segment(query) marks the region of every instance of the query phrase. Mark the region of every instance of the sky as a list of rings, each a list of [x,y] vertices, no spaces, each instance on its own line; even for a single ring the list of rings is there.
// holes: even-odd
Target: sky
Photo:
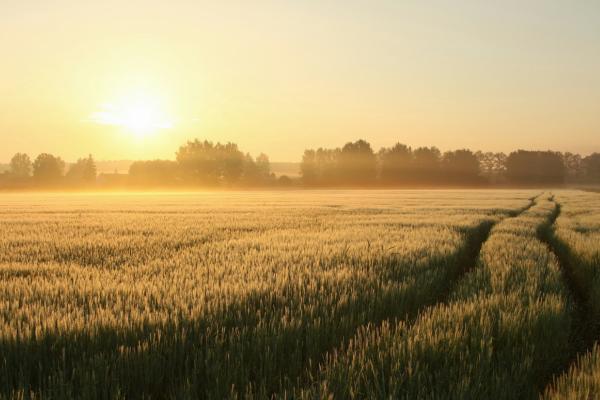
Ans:
[[[26,152],[33,159],[40,153],[51,153],[71,162],[90,153],[97,159],[174,159],[177,148],[192,139],[237,143],[240,149],[256,156],[263,151],[273,161],[299,162],[306,148],[340,147],[349,141],[368,140],[375,150],[401,142],[413,147],[436,146],[443,151],[458,149],[511,152],[518,149],[568,151],[587,155],[600,150],[600,1],[533,0],[523,1],[439,0],[251,1],[145,1],[0,0],[0,162],[7,163],[15,152]]]

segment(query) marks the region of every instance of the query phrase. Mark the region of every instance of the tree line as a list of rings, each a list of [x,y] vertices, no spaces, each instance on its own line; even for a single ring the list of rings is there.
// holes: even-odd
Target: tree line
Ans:
[[[277,179],[270,169],[270,162],[268,156],[261,152],[256,158],[239,150],[237,144],[229,142],[224,144],[196,139],[180,147],[175,154],[175,160],[161,160],[135,161],[130,167],[129,172],[126,176],[117,174],[104,174],[103,180],[109,181],[108,187],[119,179],[118,186],[149,188],[193,188],[240,187],[287,186],[292,182],[288,177],[282,176]],[[92,155],[79,159],[66,170],[66,164],[60,157],[45,153],[40,154],[33,162],[27,154],[17,153],[10,160],[10,170],[3,174],[0,186],[19,187],[35,187],[43,189],[83,189],[97,186],[97,169]]]
[[[476,151],[464,149],[442,152],[434,146],[413,149],[402,143],[375,152],[369,143],[362,139],[334,149],[321,148],[305,150],[299,167],[300,183],[307,188],[364,187],[477,187],[493,185],[528,186],[560,186],[567,180],[600,181],[600,152],[583,158],[579,155],[566,152],[518,150],[509,154]],[[160,160],[136,161],[130,167],[128,175],[104,174],[105,181],[121,179],[121,186],[148,188],[211,188],[224,187],[228,188],[290,186],[293,180],[284,175],[277,179],[271,171],[268,156],[262,153],[255,158],[241,151],[235,143],[216,143],[195,139],[178,148],[174,160]],[[75,189],[90,188],[97,185],[97,169],[92,155],[80,158],[66,170],[66,163],[59,157],[43,152],[32,162],[27,154],[16,153],[10,162],[10,170],[4,173],[0,180],[1,186]]]
[[[12,158],[10,162],[10,170],[5,172],[2,180],[3,186],[22,187],[35,186],[39,188],[44,188],[48,189],[66,186],[76,188],[94,185],[97,176],[95,161],[90,153],[88,157],[80,158],[74,163],[70,165],[69,169],[65,172],[66,162],[61,157],[46,153],[39,154],[33,162],[26,153],[17,153]]]
[[[600,154],[596,153],[584,158],[577,154],[548,151],[534,151],[518,150],[509,154],[477,151],[462,149],[443,153],[436,147],[421,147],[414,149],[404,144],[398,143],[391,147],[374,152],[369,143],[363,140],[347,143],[341,148],[329,149],[323,148],[305,150],[300,167],[301,176],[306,185],[316,187],[367,187],[371,186],[400,187],[427,186],[477,186],[490,185],[535,186],[562,185],[566,179],[573,180],[584,178],[595,180],[600,179]]]
[[[150,187],[202,187],[206,188],[225,187],[253,187],[272,186],[278,184],[285,185],[285,178],[277,180],[275,176],[271,171],[269,157],[261,152],[255,159],[248,153],[244,153],[238,148],[237,144],[229,142],[224,144],[196,139],[180,147],[176,153],[175,161],[167,160],[135,161],[130,167],[129,174],[129,183],[133,186]]]

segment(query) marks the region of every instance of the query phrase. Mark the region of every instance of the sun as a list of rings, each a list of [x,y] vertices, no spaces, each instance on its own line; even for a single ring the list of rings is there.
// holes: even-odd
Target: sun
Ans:
[[[135,104],[126,108],[124,114],[124,126],[129,129],[137,133],[146,133],[156,128],[161,124],[157,117],[157,112],[147,105],[143,104]]]
[[[141,137],[165,129],[174,129],[176,120],[167,118],[161,102],[156,99],[149,97],[137,97],[124,100],[118,103],[99,103],[101,110],[89,116],[88,121],[109,125],[117,125],[122,126],[125,132]]]

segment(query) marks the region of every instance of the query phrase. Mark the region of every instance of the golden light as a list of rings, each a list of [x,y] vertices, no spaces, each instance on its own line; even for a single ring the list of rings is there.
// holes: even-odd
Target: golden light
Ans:
[[[175,129],[175,119],[168,119],[165,115],[164,108],[159,100],[146,96],[126,99],[118,104],[112,103],[101,103],[98,105],[101,110],[89,116],[88,121],[108,125],[118,125],[123,127],[127,133],[131,133],[138,137],[144,136],[162,129]]]

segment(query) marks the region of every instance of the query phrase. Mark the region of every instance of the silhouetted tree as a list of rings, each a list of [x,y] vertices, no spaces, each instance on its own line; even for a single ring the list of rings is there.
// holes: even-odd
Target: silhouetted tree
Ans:
[[[258,173],[259,178],[263,183],[267,183],[271,180],[271,176],[270,163],[268,156],[261,152],[255,161]]]
[[[305,149],[299,168],[303,183],[307,186],[314,186],[317,184],[318,178],[316,154],[315,150]]]
[[[392,148],[381,148],[378,153],[378,160],[380,171],[380,178],[382,183],[386,185],[401,185],[410,183],[412,179],[413,167],[412,163],[413,159],[413,153],[411,148],[401,143],[396,143]]]
[[[85,185],[91,186],[95,183],[97,176],[97,169],[92,154],[90,153],[87,158],[84,159],[84,164],[83,175],[82,177]]]
[[[90,153],[89,156],[85,158],[80,158],[74,163],[70,165],[68,170],[65,175],[65,184],[71,187],[94,186],[96,179],[96,166],[92,155]]]
[[[353,143],[349,142],[343,146],[339,155],[337,168],[341,183],[354,186],[369,186],[375,183],[376,175],[376,166],[377,162],[376,157],[369,143],[363,140],[359,140]]]
[[[185,183],[203,186],[207,185],[209,186],[218,184],[221,172],[216,153],[213,143],[208,141],[201,142],[197,138],[193,141],[188,141],[186,145],[180,147],[176,154],[176,159],[181,173],[182,179]]]
[[[596,152],[586,157],[582,160],[582,164],[585,169],[586,173],[586,177],[592,179],[600,179],[600,154]]]
[[[540,182],[543,184],[564,184],[565,167],[562,153],[550,151],[539,151],[540,163]]]
[[[340,160],[341,150],[340,148],[330,149],[319,148],[316,152],[317,172],[319,185],[329,187],[334,186],[340,183]]]
[[[491,182],[494,183],[505,180],[504,173],[506,169],[506,162],[507,156],[503,153],[498,153],[477,151],[475,154],[479,162],[480,174],[484,176]]]
[[[516,184],[535,184],[539,183],[539,162],[537,152],[532,151],[518,150],[519,151],[510,153],[507,160],[507,175],[511,183]]]
[[[498,173],[502,173],[506,171],[507,169],[507,163],[508,157],[505,153],[501,152],[497,153],[494,153],[493,160],[493,165],[494,171]]]
[[[281,175],[278,180],[278,185],[282,187],[290,187],[292,184],[292,180],[286,175]]]
[[[218,166],[219,173],[218,171],[219,178],[221,178],[230,186],[236,182],[239,181],[243,173],[244,163],[244,155],[238,148],[237,144],[229,142],[225,144],[218,143],[214,148],[216,152],[216,162]]]
[[[26,187],[32,184],[31,172],[32,166],[29,156],[26,154],[17,153],[11,158],[9,170],[3,173],[1,179],[0,186],[16,188],[17,187]]]
[[[479,163],[480,168],[480,172],[487,174],[493,174],[495,165],[494,160],[494,152],[488,152],[484,153],[481,151],[477,151],[475,154]]]
[[[35,160],[32,165],[33,167],[33,177],[37,186],[42,187],[51,188],[58,187],[62,182],[65,165],[64,161],[59,157],[55,157],[51,154],[41,153]]]
[[[80,187],[84,185],[83,177],[83,173],[85,166],[85,159],[79,158],[76,162],[70,165],[69,168],[65,174],[64,180],[66,185],[70,187]]]
[[[442,161],[442,166],[445,178],[452,183],[462,185],[471,185],[479,183],[483,183],[479,176],[480,170],[480,161],[477,156],[471,150],[463,149],[461,150],[451,151],[445,152]]]
[[[580,175],[583,167],[582,164],[582,157],[578,154],[574,154],[566,151],[563,155],[563,160],[565,167],[567,175],[577,179]]]
[[[225,144],[217,143],[215,146],[212,142],[195,139],[194,141],[188,141],[185,146],[181,146],[176,153],[176,159],[180,169],[182,181],[188,184],[204,186],[214,186],[223,181],[230,185],[238,181],[242,176],[244,164],[244,154],[238,149],[237,144],[229,142]]]
[[[341,149],[328,149],[320,148],[317,150],[305,150],[300,167],[300,174],[305,185],[310,186],[325,186],[329,187],[339,184],[338,165]]]
[[[432,184],[440,181],[441,177],[441,158],[442,158],[440,150],[436,147],[432,146],[431,148],[423,147],[414,150],[413,155],[413,160],[414,176],[415,182],[423,184]]]
[[[245,186],[257,186],[260,181],[260,172],[258,167],[250,153],[245,154],[244,164],[242,182]]]
[[[562,184],[564,181],[564,161],[561,153],[549,151],[532,151],[518,150],[517,152],[513,152],[509,155],[506,163],[507,175],[511,183],[521,185],[551,185]]]
[[[176,162],[169,160],[165,160],[155,159],[157,160],[141,161],[137,161],[131,164],[129,171],[129,184],[133,186],[150,187],[168,187],[176,185],[178,182],[177,178],[178,174],[178,166]]]
[[[32,164],[28,155],[24,153],[16,153],[12,158],[10,162],[10,172],[15,176],[13,177],[21,178],[30,176],[32,168]]]

